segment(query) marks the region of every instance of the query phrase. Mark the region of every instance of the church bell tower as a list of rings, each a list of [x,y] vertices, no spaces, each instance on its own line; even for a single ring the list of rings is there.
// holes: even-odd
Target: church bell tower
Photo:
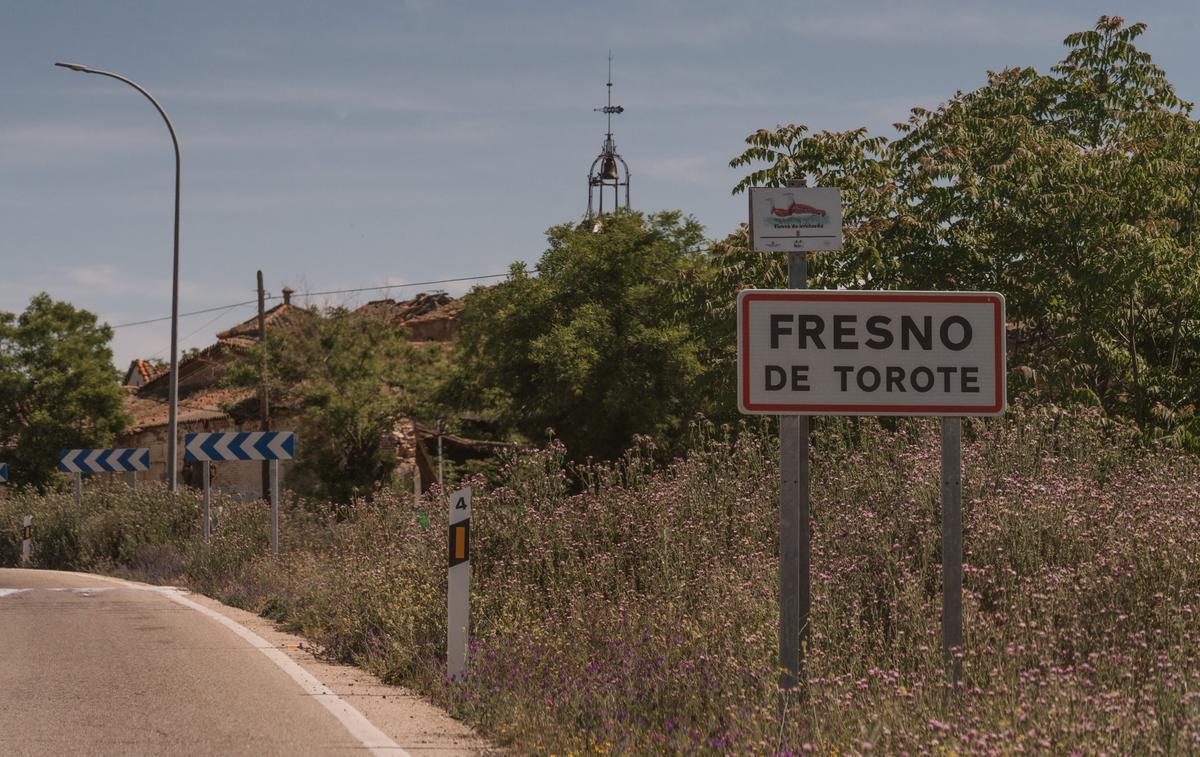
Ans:
[[[608,61],[609,69],[607,85],[607,105],[593,110],[607,116],[607,130],[600,154],[594,159],[588,174],[588,199],[587,218],[613,211],[619,207],[630,208],[629,182],[630,175],[627,163],[616,150],[612,130],[612,115],[623,113],[623,106],[612,105],[612,55],[610,50]],[[611,198],[606,206],[606,195]],[[622,202],[622,189],[624,197]]]

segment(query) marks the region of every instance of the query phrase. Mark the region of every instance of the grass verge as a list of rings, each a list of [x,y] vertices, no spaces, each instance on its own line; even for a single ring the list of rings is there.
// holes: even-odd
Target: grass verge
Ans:
[[[1018,408],[1003,420],[964,422],[964,685],[947,687],[940,654],[940,480],[936,421],[819,420],[813,456],[813,616],[804,694],[781,705],[776,687],[778,474],[774,441],[747,431],[736,436],[699,425],[687,458],[655,470],[642,447],[617,464],[569,471],[561,447],[525,454],[508,462],[496,487],[478,487],[473,505],[472,645],[466,681],[445,681],[445,507],[436,497],[417,502],[385,496],[338,509],[318,503],[294,502],[283,513],[281,559],[269,558],[266,505],[218,499],[216,532],[207,544],[197,534],[198,494],[90,486],[78,510],[67,496],[12,494],[0,502],[0,564],[17,564],[21,515],[34,514],[36,565],[132,574],[154,580],[185,581],[192,589],[276,618],[324,647],[328,654],[419,690],[497,740],[528,752],[566,753],[1035,752],[1194,753],[1200,750],[1200,466],[1192,456],[1140,444],[1135,434],[1092,413]]]

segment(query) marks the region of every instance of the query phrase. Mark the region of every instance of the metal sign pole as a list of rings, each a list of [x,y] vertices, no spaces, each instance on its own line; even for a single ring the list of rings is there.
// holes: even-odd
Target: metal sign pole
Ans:
[[[961,682],[962,674],[963,621],[962,614],[962,528],[961,505],[961,419],[957,417],[943,417],[941,429],[942,477],[942,506],[943,610],[942,614],[943,654],[948,675],[954,684]]]
[[[451,678],[461,675],[466,667],[466,654],[468,643],[470,563],[470,522],[472,491],[469,486],[450,494],[449,503],[448,577],[447,606],[447,674]]]
[[[271,516],[271,549],[273,557],[278,557],[280,552],[279,543],[279,490],[278,479],[279,463],[278,459],[271,459],[270,482]]]
[[[809,636],[810,591],[809,478],[809,417],[802,415],[779,416],[780,430],[780,608],[779,649],[781,672],[780,685],[784,690],[794,688],[801,679],[803,662]],[[806,252],[789,252],[789,288],[806,289]]]
[[[138,474],[135,469],[132,473],[132,489],[135,493],[137,491],[138,479]]]
[[[245,460],[269,461],[269,480],[271,516],[270,535],[270,547],[273,558],[280,555],[279,528],[279,459],[295,459],[295,434],[291,432],[259,432],[202,432],[186,434],[184,442],[184,462],[202,462],[205,482],[206,509],[209,505],[209,465],[210,461]]]
[[[203,536],[206,541],[209,539],[211,532],[211,523],[210,506],[211,502],[210,487],[210,461],[204,461],[201,463],[202,469],[203,489]]]
[[[82,480],[82,474],[77,472],[73,475],[75,479],[74,484],[74,499],[76,508],[79,509],[81,506]]]

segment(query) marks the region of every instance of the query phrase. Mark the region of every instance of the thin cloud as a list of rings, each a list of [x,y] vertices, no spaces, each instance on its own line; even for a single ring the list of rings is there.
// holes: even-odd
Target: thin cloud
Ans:
[[[87,292],[96,297],[123,297],[127,296],[146,297],[150,299],[167,299],[169,295],[169,281],[165,279],[155,279],[130,273],[128,267],[120,268],[110,264],[97,264],[71,267],[61,272],[69,288],[80,293]]]
[[[418,97],[391,89],[384,83],[370,86],[343,84],[297,84],[290,82],[242,82],[233,83],[225,82],[212,82],[183,87],[166,88],[163,97],[196,103],[247,106],[286,106],[315,109],[342,114],[361,112],[428,114],[449,113],[455,110],[450,104]]]
[[[1037,13],[1019,9],[983,10],[948,7],[915,7],[905,4],[881,9],[803,15],[789,19],[786,23],[795,33],[802,34],[808,39],[834,40],[890,44],[949,43],[981,45],[1021,43],[1032,46],[1061,42],[1066,30],[1074,29],[1078,22],[1059,13]]]
[[[167,142],[169,138],[163,129],[86,124],[73,121],[57,120],[0,125],[0,166],[16,168],[39,165],[50,162],[75,162],[98,155],[141,151],[159,141]]]

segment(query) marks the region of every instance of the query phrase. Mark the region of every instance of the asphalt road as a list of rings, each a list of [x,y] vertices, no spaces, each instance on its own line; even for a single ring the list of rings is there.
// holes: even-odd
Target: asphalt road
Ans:
[[[0,570],[0,755],[297,755],[473,753],[479,750],[436,739],[412,747],[391,739],[397,728],[379,728],[360,711],[353,697],[342,697],[312,676],[313,666],[298,666],[278,650],[279,638],[267,642],[214,602],[171,590],[119,582],[85,574],[24,570]],[[416,714],[378,710],[388,696],[373,698],[380,720],[416,720]],[[404,707],[403,698],[393,696],[393,707]]]

